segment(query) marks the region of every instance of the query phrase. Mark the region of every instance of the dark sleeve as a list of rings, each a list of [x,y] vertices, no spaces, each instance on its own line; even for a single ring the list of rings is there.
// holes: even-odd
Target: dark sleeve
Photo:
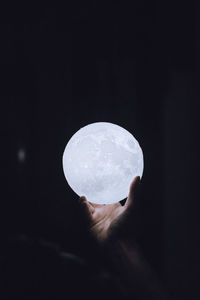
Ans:
[[[25,237],[20,237],[7,241],[1,251],[1,267],[0,274],[1,278],[0,299],[35,299],[39,300],[50,299],[81,299],[108,299],[119,296],[120,292],[114,279],[106,272],[94,269],[83,260],[72,254],[63,251],[58,247],[40,240],[35,240]]]

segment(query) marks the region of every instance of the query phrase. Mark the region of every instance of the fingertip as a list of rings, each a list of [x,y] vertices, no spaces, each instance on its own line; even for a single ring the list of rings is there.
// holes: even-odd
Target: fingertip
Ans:
[[[140,176],[136,176],[134,179],[135,182],[140,182],[141,180]]]
[[[140,183],[140,176],[136,176],[133,180],[130,185],[130,191],[132,191],[134,189],[135,185]]]
[[[129,206],[132,205],[133,201],[133,198],[134,200],[136,194],[138,194],[137,192],[139,184],[140,184],[140,176],[136,176],[133,180],[130,185],[129,192],[129,194],[127,200],[125,204],[125,206]]]
[[[85,196],[80,196],[78,202],[79,204],[83,206],[87,204],[87,201]]]
[[[90,203],[85,196],[80,196],[79,201],[80,204],[82,208],[89,217],[91,217],[92,213],[93,214],[95,209],[94,208]]]
[[[79,199],[79,203],[81,206],[83,208],[87,210],[88,208],[88,203],[85,196],[81,196]]]
[[[87,200],[85,196],[80,196],[79,201],[80,199],[80,202],[88,201]]]

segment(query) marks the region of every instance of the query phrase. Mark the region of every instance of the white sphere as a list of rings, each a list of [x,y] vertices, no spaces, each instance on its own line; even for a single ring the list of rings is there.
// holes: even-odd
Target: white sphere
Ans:
[[[79,196],[84,195],[90,202],[98,204],[112,204],[126,198],[128,195],[130,184],[136,176],[142,176],[143,170],[143,154],[139,144],[132,134],[120,126],[106,122],[97,122],[86,126],[77,131],[71,138],[67,144],[63,156],[63,168],[66,179],[69,185]]]

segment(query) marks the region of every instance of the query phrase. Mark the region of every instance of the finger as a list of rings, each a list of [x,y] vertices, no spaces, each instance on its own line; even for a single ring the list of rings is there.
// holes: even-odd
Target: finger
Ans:
[[[138,196],[137,195],[140,183],[140,177],[138,176],[136,177],[135,177],[130,186],[129,194],[125,204],[125,207],[128,207],[133,206],[134,199]]]
[[[93,214],[95,210],[95,208],[89,203],[91,202],[88,202],[85,196],[81,196],[80,198],[80,202],[82,206],[85,210],[86,211],[90,214]]]
[[[97,204],[95,203],[89,202],[92,207],[95,208],[101,208],[103,206],[105,206],[101,204]]]

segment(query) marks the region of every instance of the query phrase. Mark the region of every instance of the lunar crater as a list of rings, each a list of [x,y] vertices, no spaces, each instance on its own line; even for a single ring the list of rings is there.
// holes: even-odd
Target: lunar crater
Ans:
[[[85,195],[90,202],[101,204],[109,204],[117,202],[127,197],[131,181],[133,180],[135,176],[142,176],[143,170],[143,154],[139,144],[132,134],[125,129],[115,124],[103,122],[99,122],[85,126],[75,133],[68,142],[63,155],[63,168],[66,179],[70,187],[80,196]]]

